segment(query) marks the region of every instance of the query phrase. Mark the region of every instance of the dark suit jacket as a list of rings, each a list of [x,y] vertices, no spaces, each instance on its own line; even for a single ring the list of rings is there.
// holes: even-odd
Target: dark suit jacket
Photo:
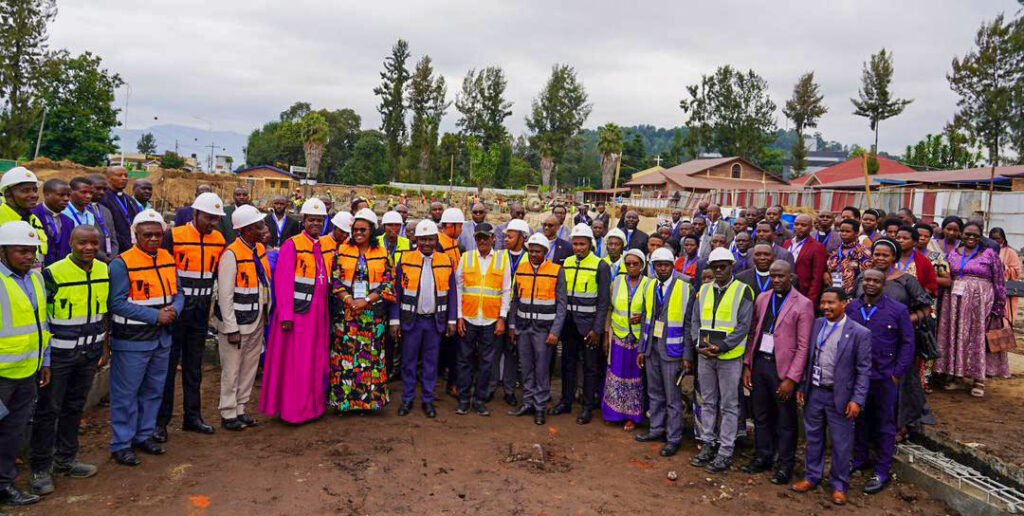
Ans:
[[[833,380],[835,408],[842,413],[849,402],[853,401],[863,408],[869,388],[872,362],[872,349],[871,334],[869,330],[847,317],[838,344],[839,348],[836,358]],[[805,381],[800,389],[806,396],[812,382],[812,368],[816,359],[818,338],[826,320],[822,317],[816,320],[811,331],[811,346],[804,375]]]
[[[633,249],[638,249],[647,254],[648,234],[636,228],[629,237],[629,241],[626,242],[625,249],[627,251]],[[624,228],[623,233],[628,233]]]
[[[790,379],[799,384],[803,378],[810,344],[810,335],[814,320],[814,307],[809,300],[793,287],[790,292],[775,321],[774,338],[774,353],[777,372],[779,380]],[[755,323],[748,339],[749,343],[745,357],[745,364],[752,368],[754,355],[760,345],[765,315],[771,306],[771,300],[775,293],[773,289],[758,295],[755,304]]]
[[[132,247],[131,225],[134,218],[139,212],[139,205],[127,194],[121,195],[121,200],[125,201],[123,205],[117,195],[111,190],[107,190],[104,196],[99,202],[110,210],[114,219],[114,228],[120,249],[126,250]]]
[[[268,247],[274,248],[279,247],[286,241],[292,237],[299,234],[302,230],[298,221],[286,215],[285,224],[284,222],[283,230],[279,236],[278,232],[278,228],[272,214],[267,213],[265,220],[270,232],[270,241]]]
[[[562,266],[566,258],[573,255],[572,245],[567,241],[557,237],[554,243],[554,250],[550,255],[552,262],[560,266]]]
[[[809,235],[795,262],[794,271],[800,281],[800,292],[809,299],[817,306],[822,291],[828,256],[825,246]],[[791,243],[787,242],[784,247],[788,248]]]

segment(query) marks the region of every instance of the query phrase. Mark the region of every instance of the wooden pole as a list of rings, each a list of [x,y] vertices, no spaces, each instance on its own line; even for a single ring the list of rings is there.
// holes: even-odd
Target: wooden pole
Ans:
[[[989,188],[986,212],[985,215],[985,228],[991,228],[991,215],[994,190],[994,184],[996,168],[996,163],[994,159],[991,168],[990,181]]]
[[[865,182],[865,191],[867,199],[868,208],[873,208],[873,204],[871,192],[870,187],[870,181],[868,171],[868,157],[866,153],[862,155],[863,170]]]
[[[613,191],[612,196],[614,199],[614,190],[617,189],[620,173],[622,158],[622,153],[620,153],[618,157],[616,166],[615,177],[613,183]]]

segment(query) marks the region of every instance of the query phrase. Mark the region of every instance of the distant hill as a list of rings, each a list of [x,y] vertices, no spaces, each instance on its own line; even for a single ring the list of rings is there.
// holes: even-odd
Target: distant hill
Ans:
[[[168,150],[174,151],[177,140],[179,154],[186,156],[196,155],[200,162],[204,164],[210,152],[209,146],[212,141],[218,147],[224,148],[215,150],[214,154],[231,156],[236,167],[245,163],[244,149],[248,136],[230,131],[215,131],[211,133],[201,128],[171,124],[163,124],[141,129],[128,129],[114,128],[111,133],[120,138],[118,144],[123,146],[129,152],[136,152],[136,145],[142,134],[149,132],[156,138],[158,153],[162,153]]]

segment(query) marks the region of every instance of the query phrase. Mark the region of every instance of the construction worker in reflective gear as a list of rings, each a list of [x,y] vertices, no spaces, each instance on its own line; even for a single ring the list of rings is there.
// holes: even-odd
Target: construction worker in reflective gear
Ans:
[[[14,167],[0,177],[0,190],[3,194],[3,203],[0,207],[0,225],[15,221],[25,221],[38,231],[38,235],[41,242],[39,246],[40,262],[48,252],[48,240],[45,227],[40,220],[32,211],[39,202],[38,180],[34,173],[23,167]]]
[[[584,377],[583,381],[582,410],[577,420],[577,424],[588,424],[591,420],[591,411],[599,407],[601,371],[607,363],[602,358],[602,337],[608,310],[610,286],[610,271],[608,265],[593,253],[593,234],[589,225],[580,223],[574,227],[571,234],[573,254],[564,261],[562,269],[566,281],[567,295],[567,320],[561,335],[562,347],[562,359],[561,364],[562,386],[561,401],[548,413],[554,415],[570,412],[577,388],[577,366],[582,358]]]
[[[404,388],[399,414],[404,417],[411,411],[415,394],[418,363],[422,358],[422,407],[428,418],[436,417],[434,388],[437,382],[438,364],[442,335],[455,335],[457,308],[453,265],[446,254],[436,251],[438,230],[431,220],[422,220],[416,228],[417,251],[401,253],[395,275],[397,302],[390,307],[390,324],[392,335],[396,342],[402,342],[402,376]]]
[[[47,291],[47,311],[51,333],[51,383],[39,391],[31,437],[31,486],[34,494],[48,494],[54,491],[52,475],[79,478],[90,477],[96,473],[96,466],[77,462],[79,428],[82,411],[98,367],[103,365],[109,360],[109,349],[106,345],[108,318],[109,277],[107,265],[96,259],[102,245],[102,233],[91,224],[75,227],[70,236],[71,254],[47,267],[42,273]]]
[[[411,243],[409,239],[401,235],[404,229],[404,224],[401,214],[396,211],[389,211],[383,215],[382,220],[383,234],[379,235],[378,239],[380,246],[386,249],[389,261],[393,267],[396,263],[396,255],[411,249]]]
[[[566,318],[566,279],[561,267],[546,258],[551,243],[543,233],[534,233],[527,242],[529,260],[520,261],[513,282],[509,330],[512,338],[516,340],[524,392],[523,403],[518,409],[510,411],[509,415],[520,416],[533,414],[535,424],[544,425],[547,405],[551,398],[550,389],[550,361]]]
[[[163,247],[170,251],[176,262],[177,274],[185,300],[184,308],[174,326],[172,334],[172,346],[162,404],[157,419],[157,430],[153,437],[160,443],[168,439],[166,428],[172,418],[174,402],[175,372],[181,363],[183,406],[183,430],[204,434],[213,434],[214,428],[203,420],[201,407],[202,359],[209,327],[209,316],[214,297],[213,290],[220,257],[226,245],[225,237],[216,229],[225,215],[223,202],[216,193],[209,192],[198,195],[193,203],[193,221],[169,230],[163,241]]]
[[[684,362],[689,370],[692,366],[694,351],[699,352],[697,374],[701,404],[701,412],[699,422],[700,440],[703,444],[700,454],[691,461],[695,466],[705,466],[709,472],[718,473],[725,471],[731,466],[738,421],[740,384],[742,380],[743,358],[747,336],[752,322],[754,307],[754,296],[749,286],[733,278],[732,269],[735,259],[730,251],[725,247],[714,249],[708,257],[709,268],[714,276],[714,281],[704,284],[697,296],[691,318],[690,329],[691,338],[696,342],[695,349],[687,347]],[[720,411],[722,416],[716,433],[716,416]],[[715,442],[719,446],[715,452]]]
[[[6,415],[0,419],[0,505],[27,505],[40,501],[38,496],[21,492],[13,484],[19,472],[15,464],[36,393],[37,385],[44,388],[50,383],[50,334],[47,328],[47,320],[44,283],[38,274],[32,271],[41,242],[40,231],[22,220],[0,224],[0,402],[5,409]]]
[[[265,328],[268,320],[271,301],[271,272],[265,246],[260,241],[266,226],[263,214],[252,205],[241,205],[233,211],[231,223],[237,238],[225,249],[218,264],[215,315],[221,371],[219,408],[222,428],[233,432],[257,425],[257,421],[246,413],[246,404],[249,400],[265,341]]]
[[[447,255],[454,268],[461,262],[462,250],[459,245],[459,241],[465,221],[465,216],[460,208],[449,207],[442,213],[438,236],[438,249]],[[443,337],[442,342],[439,371],[446,378],[446,390],[449,395],[457,397],[457,359],[460,340],[456,335]]]
[[[489,222],[479,222],[474,228],[475,248],[463,255],[461,265],[456,269],[455,279],[458,296],[458,320],[457,329],[461,339],[458,361],[458,378],[459,402],[456,413],[461,415],[468,412],[472,393],[473,408],[479,415],[490,415],[485,405],[494,361],[499,347],[499,343],[506,331],[506,319],[510,303],[512,276],[507,253],[493,250],[494,240],[493,228]]]
[[[681,446],[684,408],[681,392],[677,385],[688,340],[686,333],[687,315],[692,306],[693,289],[687,278],[673,270],[675,258],[669,248],[659,248],[652,253],[650,259],[654,263],[655,275],[647,285],[644,297],[645,302],[643,327],[638,360],[646,372],[651,423],[649,432],[636,437],[639,442],[666,441],[660,453],[666,457],[675,455]],[[633,249],[628,254],[642,254],[641,250]]]
[[[651,280],[642,274],[646,258],[643,253],[630,251],[631,258],[622,258],[628,265],[626,274],[613,281],[610,294],[610,316],[605,327],[604,351],[607,357],[607,374],[602,391],[602,419],[606,422],[622,422],[624,431],[631,431],[645,419],[644,386],[642,380],[643,372],[639,365],[639,351],[647,285]],[[601,219],[595,219],[594,224],[604,223]]]
[[[133,448],[152,454],[164,454],[164,448],[153,437],[166,379],[172,343],[171,327],[184,307],[184,297],[178,282],[176,263],[171,253],[161,247],[166,225],[161,215],[153,210],[144,210],[134,217],[132,227],[137,243],[111,262],[109,269],[110,281],[109,309],[112,323],[110,391],[110,417],[112,429],[111,452],[114,459],[122,465],[135,466],[141,463]]]
[[[324,258],[326,262],[333,263],[337,249],[348,241],[351,230],[353,215],[348,212],[338,212],[332,217],[331,222],[333,227],[330,233],[320,237],[321,248],[324,254]]]
[[[623,262],[625,247],[626,237],[621,229],[613,228],[605,237],[605,247],[608,254],[601,259],[609,265],[612,281],[621,274],[626,272],[624,260]]]
[[[516,356],[516,343],[507,330],[497,342],[499,350],[492,364],[492,371],[486,399],[490,399],[496,390],[498,382],[502,383],[505,403],[514,408],[518,402],[515,392],[517,381],[519,377],[518,360]],[[528,224],[522,219],[512,219],[505,225],[503,242],[504,248],[500,252],[504,254],[510,271],[510,278],[514,281],[515,271],[527,255],[526,248],[526,241],[532,232]],[[506,329],[509,322],[506,312]],[[494,235],[496,243],[498,235]],[[496,228],[501,231],[502,226]],[[509,301],[511,303],[511,289]]]

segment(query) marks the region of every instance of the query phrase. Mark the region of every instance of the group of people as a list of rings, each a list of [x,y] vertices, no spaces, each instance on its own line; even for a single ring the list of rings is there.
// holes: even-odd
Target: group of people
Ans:
[[[202,360],[207,335],[215,332],[221,367],[219,407],[221,429],[238,432],[260,424],[247,405],[262,366],[259,413],[296,425],[325,415],[382,410],[391,402],[390,381],[401,377],[400,417],[412,414],[418,394],[424,417],[436,418],[437,387],[458,399],[456,414],[488,415],[499,384],[510,416],[531,416],[539,426],[549,417],[575,412],[577,424],[589,424],[598,410],[604,421],[621,423],[627,431],[649,421],[638,442],[663,442],[661,456],[674,456],[683,444],[685,405],[682,378],[694,375],[694,431],[700,450],[691,463],[713,473],[728,471],[749,414],[754,420],[755,459],[740,468],[747,473],[770,471],[775,484],[790,484],[795,467],[798,409],[802,405],[807,445],[805,475],[792,489],[807,492],[823,481],[826,432],[831,439],[833,502],[845,503],[851,472],[872,472],[864,491],[876,494],[888,485],[894,447],[903,429],[930,421],[922,390],[969,381],[972,395],[983,396],[985,378],[1008,375],[1005,353],[988,353],[983,332],[1008,304],[1004,288],[1005,234],[995,228],[989,241],[977,221],[947,217],[937,231],[906,210],[891,218],[875,210],[799,215],[788,228],[781,207],[745,210],[730,222],[714,204],[703,203],[688,219],[678,210],[651,235],[639,230],[640,214],[625,208],[614,228],[603,204],[578,210],[571,225],[565,205],[555,205],[537,230],[526,223],[523,206],[511,203],[509,221],[495,228],[483,203],[473,203],[468,220],[461,209],[434,202],[420,221],[411,221],[405,202],[379,217],[361,197],[335,213],[333,199],[308,198],[293,218],[288,197],[273,198],[266,214],[251,204],[248,191],[238,187],[229,206],[206,186],[200,187],[193,203],[175,213],[173,228],[148,205],[153,187],[137,180],[129,196],[126,170],[114,166],[104,175],[46,181],[39,204],[37,177],[25,168],[11,169],[0,181],[4,199],[0,215],[0,503],[23,506],[55,490],[54,477],[92,477],[98,468],[77,460],[79,420],[97,368],[110,362],[111,456],[119,465],[138,466],[141,453],[164,454],[180,365],[184,431],[213,434],[201,411]],[[31,416],[31,494],[15,488],[17,448]],[[557,366],[562,380],[558,401],[552,404],[551,377]]]

